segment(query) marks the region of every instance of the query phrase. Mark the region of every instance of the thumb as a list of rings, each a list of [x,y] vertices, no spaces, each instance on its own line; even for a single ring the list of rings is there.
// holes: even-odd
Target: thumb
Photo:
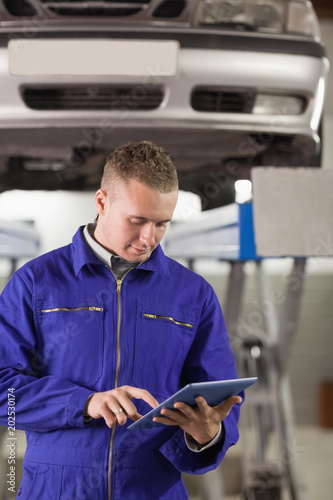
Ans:
[[[231,396],[231,397],[224,401],[223,404],[215,408],[219,411],[219,412],[222,418],[222,419],[226,418],[229,414],[233,406],[242,402],[242,398],[238,396]]]

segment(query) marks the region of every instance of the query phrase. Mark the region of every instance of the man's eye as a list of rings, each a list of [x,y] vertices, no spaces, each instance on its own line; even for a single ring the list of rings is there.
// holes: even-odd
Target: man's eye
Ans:
[[[142,225],[144,222],[145,221],[137,220],[132,220],[131,223],[135,225]]]

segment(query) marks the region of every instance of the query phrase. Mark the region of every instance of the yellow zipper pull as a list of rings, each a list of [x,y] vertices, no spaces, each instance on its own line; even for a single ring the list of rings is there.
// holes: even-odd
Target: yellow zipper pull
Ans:
[[[117,292],[120,292],[122,283],[122,280],[117,280]]]
[[[103,310],[103,308],[91,306],[92,307],[87,308],[91,311],[93,311],[102,312]]]

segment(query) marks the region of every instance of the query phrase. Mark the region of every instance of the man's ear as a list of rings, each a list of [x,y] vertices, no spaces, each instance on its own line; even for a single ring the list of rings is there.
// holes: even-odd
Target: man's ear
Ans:
[[[104,215],[106,210],[107,200],[107,195],[105,191],[101,189],[100,189],[96,192],[95,197],[95,202],[96,210],[99,215]]]

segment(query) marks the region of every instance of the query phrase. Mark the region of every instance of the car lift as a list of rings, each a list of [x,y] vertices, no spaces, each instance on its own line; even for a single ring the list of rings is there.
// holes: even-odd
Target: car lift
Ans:
[[[9,277],[17,269],[18,261],[21,259],[30,259],[34,257],[38,254],[40,245],[40,238],[35,228],[29,223],[4,220],[0,219],[0,258],[9,259],[11,264],[11,271]]]
[[[253,203],[235,204],[201,213],[193,220],[172,225],[167,233],[164,246],[168,256],[185,259],[191,268],[196,258],[211,258],[230,262],[230,269],[224,314],[240,377],[258,376],[258,382],[246,392],[246,403],[241,410],[240,427],[242,451],[242,495],[245,500],[304,500],[306,496],[300,477],[298,462],[299,451],[295,441],[293,407],[287,371],[288,360],[295,333],[303,289],[307,256],[333,255],[332,245],[324,245],[323,230],[327,232],[333,212],[333,203],[329,200],[333,186],[333,173],[316,169],[256,168],[252,172],[253,194]],[[257,290],[259,307],[262,323],[259,330],[255,321],[248,321],[244,332],[239,323],[245,278],[244,266],[247,261],[254,261],[256,265]],[[294,256],[293,266],[284,291],[276,302],[263,269],[265,257]],[[202,477],[202,500],[221,500],[223,493],[221,473],[218,469]],[[290,189],[290,184],[297,186],[288,202],[282,194]],[[315,192],[315,209],[306,195]],[[276,312],[278,302],[282,307],[282,314],[279,322]],[[297,188],[302,179],[302,191]],[[272,438],[274,442],[272,457]]]

